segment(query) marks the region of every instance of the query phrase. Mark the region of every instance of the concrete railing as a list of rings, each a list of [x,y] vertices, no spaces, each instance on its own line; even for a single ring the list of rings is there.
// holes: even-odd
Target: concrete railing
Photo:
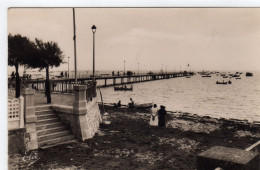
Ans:
[[[24,128],[24,99],[21,95],[19,98],[12,99],[8,99],[8,130],[12,130],[22,128]]]
[[[97,131],[99,127],[99,125],[102,121],[100,112],[97,100],[97,97],[94,97],[95,92],[91,91],[89,92],[92,96],[92,97],[91,101],[87,101],[87,86],[85,85],[76,85],[78,86],[74,86],[74,99],[73,106],[56,105],[52,105],[53,110],[57,113],[60,118],[72,131],[72,132],[75,136],[77,138],[83,141],[85,140],[93,137]],[[96,90],[94,89],[92,88],[92,90]]]
[[[260,154],[260,139],[259,141],[255,143],[246,149],[244,150],[248,151],[252,151],[256,152]]]

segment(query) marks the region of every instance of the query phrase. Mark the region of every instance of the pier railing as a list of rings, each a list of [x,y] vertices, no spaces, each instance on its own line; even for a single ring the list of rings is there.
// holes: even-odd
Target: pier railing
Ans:
[[[98,80],[99,82],[99,87],[105,87],[119,85],[149,81],[159,80],[172,78],[181,77],[195,74],[192,72],[174,72],[176,73],[171,73],[151,74],[135,75],[127,76],[129,75],[115,76],[107,76],[101,77],[99,76],[95,77],[96,81]],[[68,79],[64,78],[60,78],[62,79],[52,79],[50,80],[50,84],[51,92],[54,93],[74,93],[75,79],[73,78]],[[31,86],[34,89],[38,91],[45,91],[45,80],[43,79],[27,79],[26,82],[27,86]],[[89,78],[78,78],[78,85],[88,85],[90,80],[91,82],[93,78],[87,77]],[[103,81],[105,83],[100,83]],[[90,89],[92,88],[89,85]],[[97,84],[95,84],[96,88]],[[94,95],[89,95],[92,96]]]

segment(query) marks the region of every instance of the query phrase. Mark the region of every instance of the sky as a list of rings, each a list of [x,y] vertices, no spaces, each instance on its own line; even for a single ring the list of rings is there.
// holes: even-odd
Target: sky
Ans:
[[[95,36],[95,54],[96,70],[119,70],[123,71],[125,62],[125,69],[137,71],[139,62],[139,69],[147,71],[158,71],[163,68],[164,71],[194,70],[194,71],[209,70],[252,71],[260,71],[259,63],[260,59],[260,8],[75,8],[76,24],[77,52],[77,66],[78,70],[92,70],[93,54],[93,34],[91,29],[92,25],[96,25],[97,29]],[[64,62],[67,62],[69,56],[70,70],[74,70],[73,17],[72,8],[10,8],[8,11],[8,33],[14,34],[20,34],[27,37],[32,40],[36,38],[46,41],[53,41],[57,42],[64,54]],[[65,63],[55,70],[67,70],[69,64]]]

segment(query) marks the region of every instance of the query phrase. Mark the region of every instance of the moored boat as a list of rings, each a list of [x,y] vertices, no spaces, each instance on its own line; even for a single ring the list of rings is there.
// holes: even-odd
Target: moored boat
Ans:
[[[211,75],[209,74],[206,74],[202,75],[202,77],[211,77]]]
[[[224,85],[231,84],[233,83],[229,80],[228,82],[223,82],[225,81],[221,82],[217,81],[216,84],[223,84]]]
[[[246,76],[253,76],[253,73],[250,72],[246,72]]]
[[[240,77],[240,74],[236,74],[231,77]]]
[[[133,86],[129,87],[125,86],[119,87],[120,86],[115,86],[114,89],[116,91],[132,91],[133,90]]]
[[[216,84],[221,84],[225,85],[229,82],[223,82],[225,81],[221,82],[217,81]]]
[[[134,104],[134,107],[137,108],[151,108],[153,104],[154,103],[144,103],[142,104]]]

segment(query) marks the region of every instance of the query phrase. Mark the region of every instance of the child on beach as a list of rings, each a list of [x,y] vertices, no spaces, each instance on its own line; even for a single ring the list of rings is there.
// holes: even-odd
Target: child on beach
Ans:
[[[151,126],[158,126],[158,109],[156,104],[155,103],[151,109],[150,125]]]

